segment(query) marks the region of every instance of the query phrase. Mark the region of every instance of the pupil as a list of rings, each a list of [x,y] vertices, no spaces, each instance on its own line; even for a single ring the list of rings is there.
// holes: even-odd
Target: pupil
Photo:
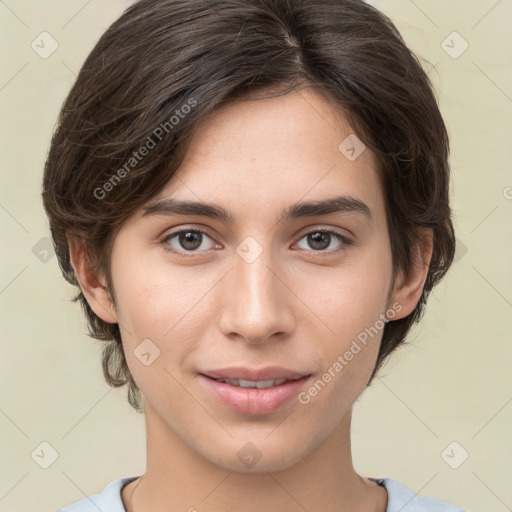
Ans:
[[[201,245],[200,233],[190,232],[185,232],[180,235],[180,243],[184,248],[189,250],[196,249]]]
[[[311,245],[314,249],[319,250],[324,249],[329,246],[330,238],[330,234],[326,233],[317,232],[309,236],[311,242],[313,243]]]

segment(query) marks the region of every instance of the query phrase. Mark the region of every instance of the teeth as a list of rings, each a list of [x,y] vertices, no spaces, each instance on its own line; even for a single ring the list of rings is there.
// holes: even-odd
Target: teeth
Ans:
[[[258,389],[267,388],[282,384],[287,381],[284,379],[271,380],[259,381],[254,381],[239,379],[218,379],[219,382],[224,382],[234,386],[237,386],[245,388],[260,388]]]

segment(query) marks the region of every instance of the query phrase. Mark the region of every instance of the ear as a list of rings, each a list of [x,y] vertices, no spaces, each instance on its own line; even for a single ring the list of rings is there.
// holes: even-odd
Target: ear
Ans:
[[[118,323],[118,318],[113,301],[108,292],[106,286],[106,280],[104,276],[98,274],[91,264],[88,257],[84,242],[76,236],[67,234],[70,256],[70,260],[80,285],[80,287],[89,305],[96,315],[106,322],[111,323]]]
[[[433,232],[431,228],[417,227],[418,241],[413,249],[412,258],[412,263],[410,271],[406,276],[402,270],[397,273],[390,296],[389,304],[399,303],[403,308],[392,318],[395,320],[406,317],[414,310],[421,296],[428,272],[433,249]]]

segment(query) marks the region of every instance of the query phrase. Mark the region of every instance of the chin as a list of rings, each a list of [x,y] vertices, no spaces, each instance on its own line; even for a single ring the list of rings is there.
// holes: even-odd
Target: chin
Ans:
[[[312,451],[314,447],[307,451],[307,446],[303,440],[297,439],[297,443],[292,444],[289,437],[288,442],[277,436],[272,441],[264,436],[258,439],[240,441],[232,439],[231,446],[225,448],[222,454],[210,452],[204,456],[213,464],[227,470],[239,473],[256,473],[276,472],[285,470],[297,464],[307,456],[308,451]],[[220,444],[215,447],[221,448]]]

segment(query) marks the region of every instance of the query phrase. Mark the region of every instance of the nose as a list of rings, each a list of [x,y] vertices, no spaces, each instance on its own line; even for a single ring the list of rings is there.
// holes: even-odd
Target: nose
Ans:
[[[220,303],[219,328],[224,335],[233,339],[240,338],[251,344],[260,344],[271,340],[284,339],[293,332],[295,325],[293,310],[296,299],[287,284],[289,280],[289,274],[282,265],[273,259],[269,249],[265,249],[255,260],[250,262],[236,254],[233,259],[235,265],[223,281],[223,287],[220,293]]]

